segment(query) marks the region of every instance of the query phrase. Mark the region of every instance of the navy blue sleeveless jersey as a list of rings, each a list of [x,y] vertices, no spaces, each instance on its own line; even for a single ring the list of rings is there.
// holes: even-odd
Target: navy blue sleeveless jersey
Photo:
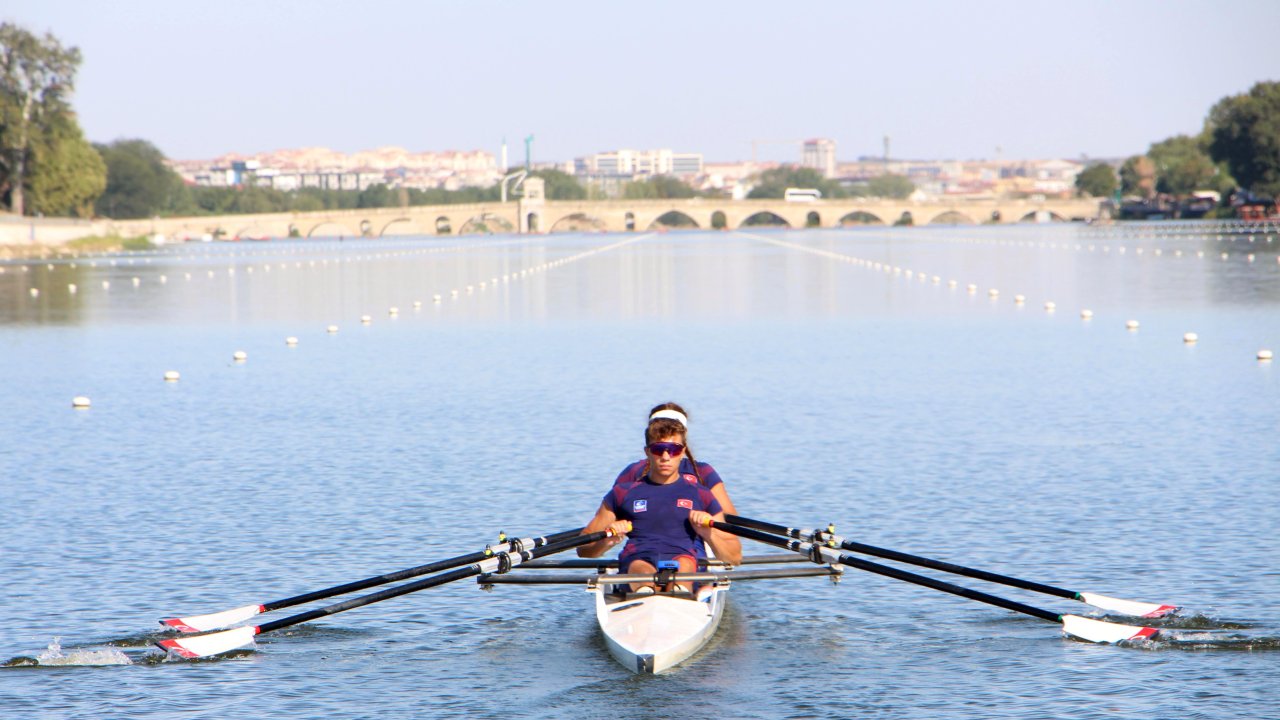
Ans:
[[[686,556],[697,559],[707,557],[702,542],[688,521],[689,511],[702,510],[714,515],[722,512],[721,506],[708,489],[698,484],[692,477],[683,477],[662,486],[649,481],[647,475],[638,480],[615,485],[602,502],[617,518],[631,521],[633,527],[620,557],[624,567],[631,559],[642,558],[652,562]]]
[[[696,475],[692,463],[687,456],[681,459],[679,471],[684,478],[698,481],[709,490],[722,482],[721,478],[713,467],[708,463],[698,462]],[[646,475],[648,470],[648,460],[641,460],[626,467],[615,479],[615,485],[623,483],[638,481]]]

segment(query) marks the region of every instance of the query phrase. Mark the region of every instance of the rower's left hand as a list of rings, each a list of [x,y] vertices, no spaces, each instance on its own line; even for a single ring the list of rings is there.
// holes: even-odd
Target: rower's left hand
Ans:
[[[697,533],[704,534],[709,531],[711,522],[714,516],[704,511],[698,510],[692,510],[689,514],[689,521]]]

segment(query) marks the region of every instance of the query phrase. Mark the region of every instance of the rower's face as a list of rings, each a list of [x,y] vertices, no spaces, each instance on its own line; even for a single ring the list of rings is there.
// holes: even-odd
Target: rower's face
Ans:
[[[684,455],[684,446],[685,438],[678,434],[663,438],[645,447],[646,455],[654,469],[660,475],[666,476],[676,472]],[[660,448],[660,452],[654,453],[654,447],[667,444],[677,444],[681,446],[673,452],[671,448]]]

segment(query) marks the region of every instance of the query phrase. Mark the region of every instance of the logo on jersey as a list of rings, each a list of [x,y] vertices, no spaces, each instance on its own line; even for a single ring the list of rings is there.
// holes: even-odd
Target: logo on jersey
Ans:
[[[686,473],[682,474],[682,478],[687,482],[693,484],[698,484],[699,480],[697,476],[693,474]]]
[[[693,503],[692,499],[682,498],[677,500],[677,507],[693,510]]]
[[[639,499],[634,501],[633,506],[633,512],[638,513],[647,511],[647,499]]]

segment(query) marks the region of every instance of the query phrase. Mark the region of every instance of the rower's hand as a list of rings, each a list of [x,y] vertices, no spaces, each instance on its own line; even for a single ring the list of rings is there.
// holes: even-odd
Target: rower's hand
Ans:
[[[616,520],[606,528],[611,533],[607,540],[610,546],[616,545],[624,541],[627,534],[632,530],[632,523],[627,520]]]
[[[705,511],[697,510],[692,510],[689,514],[689,522],[698,534],[705,536],[709,531],[713,520],[713,516]]]

